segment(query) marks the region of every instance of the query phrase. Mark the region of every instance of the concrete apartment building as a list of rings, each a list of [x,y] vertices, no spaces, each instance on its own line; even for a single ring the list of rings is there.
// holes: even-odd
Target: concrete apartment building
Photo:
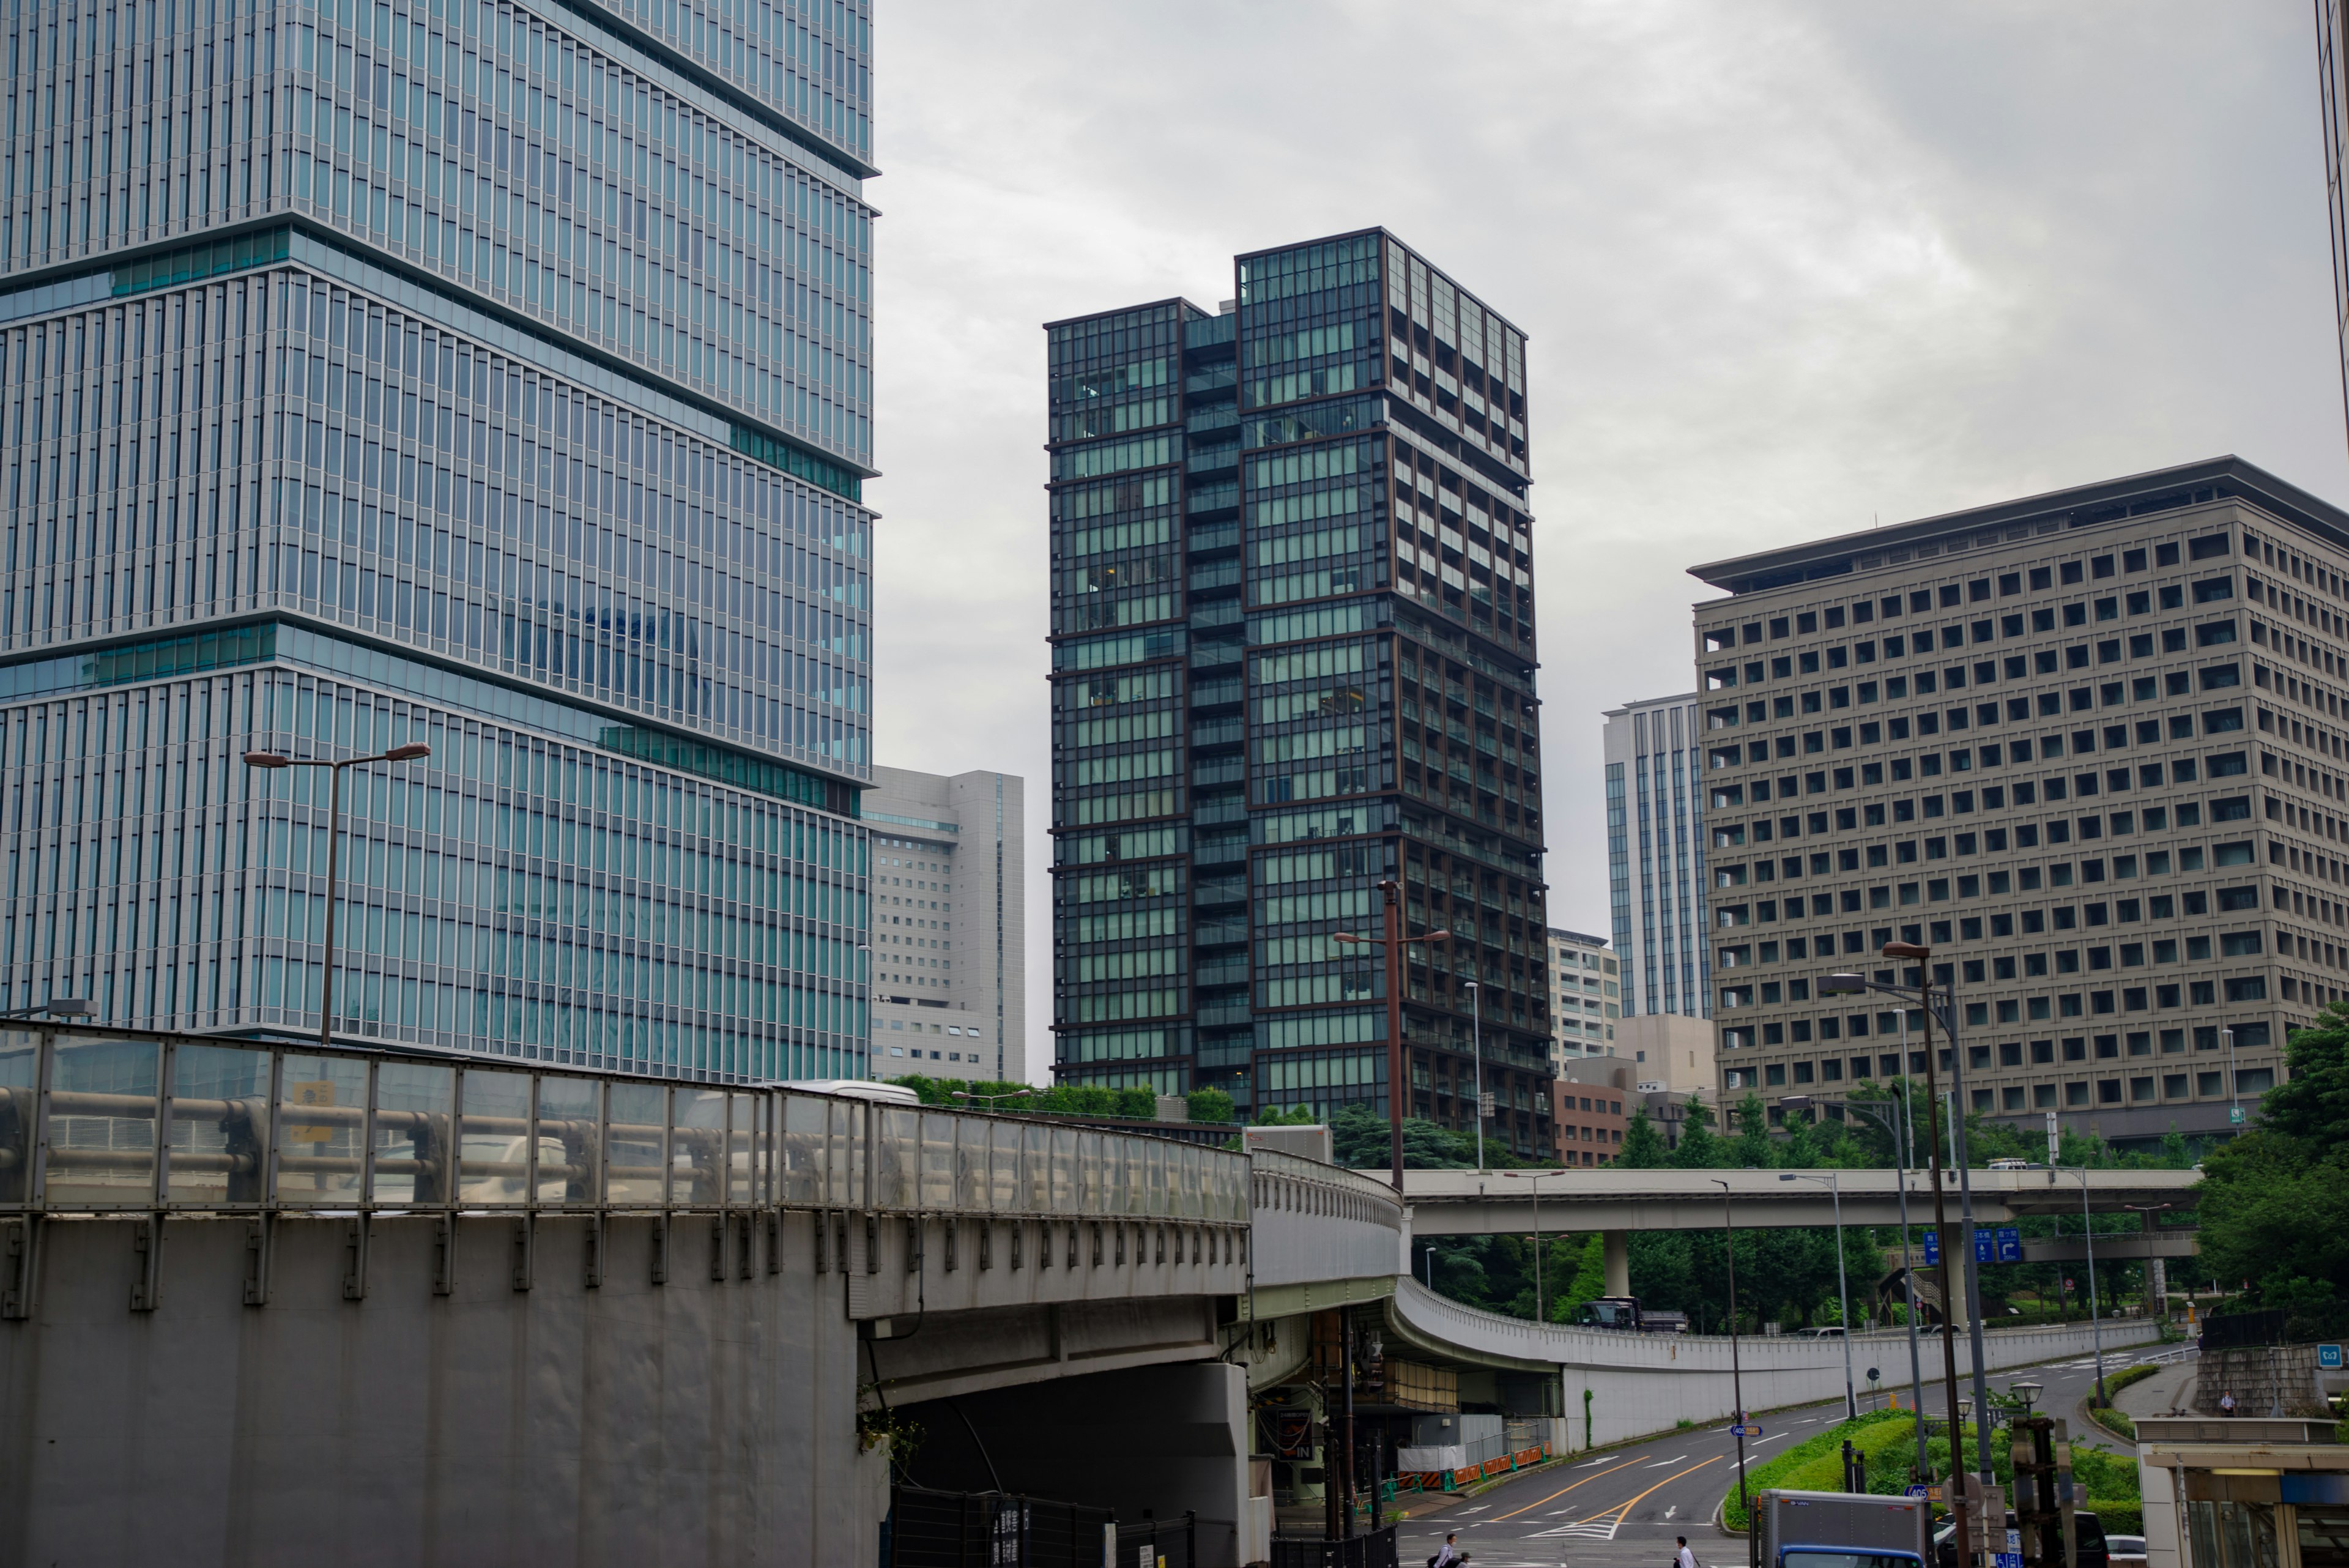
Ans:
[[[877,765],[860,813],[872,836],[873,904],[870,961],[873,1075],[883,1079],[914,1074],[976,1081],[1003,1081],[1025,1076],[1023,780],[986,770],[945,776]]]
[[[1550,975],[1553,1061],[1559,1064],[1585,1055],[1605,1055],[1615,1037],[1616,1022],[1622,1016],[1620,965],[1604,938],[1553,928],[1547,928],[1547,946]]]
[[[1640,1108],[1643,1101],[1633,1080],[1635,1068],[1622,1059],[1600,1055],[1573,1059],[1563,1064],[1553,1091],[1559,1162],[1568,1166],[1597,1167],[1610,1164],[1619,1150],[1629,1115]]]
[[[2341,994],[2349,952],[2344,856],[2349,853],[2349,515],[2239,459],[2224,458],[1701,566],[1693,574],[1729,596],[1696,606],[1723,1096],[1806,1094],[1835,1105],[1855,1085],[1924,1066],[1920,1017],[1911,1012],[1907,1061],[1891,998],[1821,995],[1821,977],[1839,969],[1895,980],[1876,951],[1894,939],[1931,944],[1936,980],[1955,981],[1970,1106],[2035,1127],[2045,1111],[2119,1141],[2220,1133],[2276,1078],[2286,1033]]]

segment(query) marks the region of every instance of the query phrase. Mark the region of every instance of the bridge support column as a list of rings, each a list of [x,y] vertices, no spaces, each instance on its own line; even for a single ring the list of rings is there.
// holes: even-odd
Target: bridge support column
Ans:
[[[2153,1252],[2149,1244],[2147,1262],[2146,1293],[2148,1303],[2157,1314],[2166,1314],[2166,1260]],[[2140,1211],[2141,1230],[2148,1238],[2156,1234],[2157,1227],[2153,1211]]]
[[[1607,1294],[1616,1296],[1630,1295],[1628,1231],[1606,1231],[1603,1235],[1605,1291]]]

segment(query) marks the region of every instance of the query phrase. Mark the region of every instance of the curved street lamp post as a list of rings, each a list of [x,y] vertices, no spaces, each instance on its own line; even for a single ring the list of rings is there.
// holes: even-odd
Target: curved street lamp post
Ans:
[[[386,752],[336,761],[295,759],[278,753],[256,751],[244,753],[243,759],[249,767],[271,771],[296,767],[323,768],[330,771],[329,832],[320,1020],[318,1036],[322,1046],[331,1046],[334,1023],[334,986],[337,965],[337,909],[339,901],[339,843],[341,836],[341,784],[344,770],[380,762],[400,763],[430,757],[430,746],[419,742],[393,747]]]

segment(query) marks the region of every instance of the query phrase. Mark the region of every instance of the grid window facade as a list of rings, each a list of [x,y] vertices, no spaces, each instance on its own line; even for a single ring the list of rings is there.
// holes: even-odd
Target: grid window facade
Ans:
[[[1836,968],[1878,973],[1877,949],[1894,940],[1930,943],[1937,980],[1955,982],[1969,1096],[1987,1115],[2095,1109],[2109,1137],[2222,1129],[2246,1075],[2274,1072],[2286,1033],[2349,992],[2349,900],[2343,898],[2349,616],[2343,573],[2348,519],[2232,460],[1905,531],[1910,538],[1852,554],[1849,573],[1770,586],[1769,568],[1705,573],[1741,591],[1698,612],[1723,1071],[1732,1086],[1849,1082],[1895,1073],[1921,1021],[1868,999],[1821,995],[1819,977]],[[2131,1120],[2127,1067],[2182,1057],[2160,1112]]]
[[[1174,299],[1048,326],[1054,566],[1057,1072],[1068,1081],[1225,1086],[1243,1106],[1387,1105],[1385,975],[1375,949],[1334,940],[1381,927],[1383,880],[1398,882],[1412,929],[1450,921],[1451,946],[1413,950],[1404,984],[1413,1113],[1464,1126],[1480,1007],[1487,1073],[1505,1094],[1494,1130],[1526,1150],[1548,1147],[1550,1004],[1541,915],[1538,748],[1531,672],[1530,523],[1525,513],[1523,340],[1514,328],[1383,233],[1370,231],[1237,258],[1234,300],[1216,315]],[[1105,866],[1137,904],[1099,910]]]
[[[108,1020],[191,1029],[315,1029],[323,988],[324,826],[312,773],[249,774],[244,751],[329,761],[415,740],[431,759],[348,776],[336,1028],[427,1046],[740,1078],[856,1075],[865,1069],[869,848],[856,799],[870,780],[869,212],[858,195],[867,23],[857,9],[661,8],[642,22],[486,4],[142,4],[21,9],[0,26],[13,69],[0,131],[17,179],[0,193],[1,715],[10,880],[0,898],[0,974],[8,1005],[86,994]],[[785,111],[749,99],[726,73],[771,74],[779,60],[813,84]]]
[[[1615,945],[1623,963],[1625,1014],[1672,1013],[1702,1018],[1712,1016],[1711,973],[1713,958],[1704,922],[1706,836],[1702,734],[1695,693],[1637,703],[1607,712],[1603,739],[1607,773],[1610,895]]]

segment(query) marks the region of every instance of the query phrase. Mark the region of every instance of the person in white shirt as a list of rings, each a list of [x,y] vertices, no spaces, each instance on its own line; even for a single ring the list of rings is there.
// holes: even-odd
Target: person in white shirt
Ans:
[[[1447,1533],[1443,1546],[1431,1561],[1431,1568],[1455,1568],[1465,1561],[1465,1556],[1457,1550],[1457,1532]]]
[[[1678,1548],[1675,1558],[1676,1568],[1698,1568],[1698,1564],[1684,1535],[1677,1537]]]

